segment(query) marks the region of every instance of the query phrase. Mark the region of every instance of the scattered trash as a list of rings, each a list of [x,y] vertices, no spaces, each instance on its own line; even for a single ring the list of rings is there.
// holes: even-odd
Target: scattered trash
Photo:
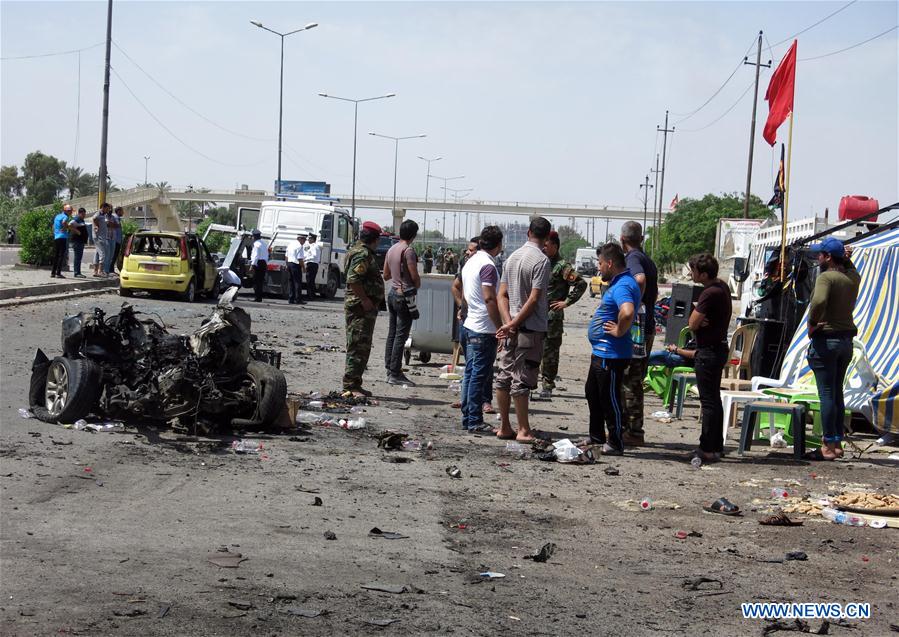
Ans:
[[[316,496],[311,504],[313,506],[321,506],[323,505],[323,501],[320,497]]]
[[[692,468],[697,470],[701,469],[702,463],[702,459],[698,456],[694,456],[691,460],[691,466]]]
[[[282,613],[305,618],[313,618],[318,617],[323,614],[323,611],[310,609],[292,605],[280,609]]]
[[[334,423],[333,419],[329,416],[323,413],[304,412],[298,412],[295,420],[296,424],[317,424]]]
[[[250,610],[254,608],[254,606],[251,602],[243,600],[228,600],[228,605],[241,610]]]
[[[324,402],[320,400],[311,400],[306,404],[306,408],[311,409],[322,409],[324,406]]]
[[[235,553],[229,552],[226,547],[218,552],[208,554],[206,560],[211,563],[222,568],[238,568],[240,563],[248,558],[243,557],[241,553],[233,552]]]
[[[364,429],[366,425],[366,420],[361,417],[353,419],[347,420],[341,419],[338,423],[340,427],[349,430],[353,430]]]
[[[789,494],[786,490],[781,488],[776,487],[771,489],[770,493],[772,498],[790,498]]]
[[[603,471],[605,475],[612,476],[618,476],[620,473],[619,469],[615,467],[606,467]]]
[[[700,532],[696,531],[689,531],[689,532],[682,530],[678,530],[674,534],[676,538],[683,540],[689,537],[701,537],[704,535]]]
[[[643,510],[642,506],[642,502],[632,499],[626,499],[628,500],[616,501],[613,502],[614,505],[624,510],[633,511],[639,511]],[[677,510],[683,507],[678,503],[664,500],[654,500],[650,502],[652,509],[662,509]]]
[[[421,441],[415,440],[406,440],[402,442],[402,449],[408,451],[420,451],[423,446]],[[430,443],[427,443],[427,447],[430,447]]]
[[[447,388],[449,392],[457,394],[461,392],[461,382],[458,380],[453,380],[448,386]]]
[[[682,588],[690,591],[709,590],[719,590],[723,589],[723,585],[721,581],[716,579],[701,576],[699,577],[685,579],[682,583]],[[706,586],[706,584],[716,585],[718,586]]]
[[[447,372],[445,373],[441,373],[439,377],[440,380],[448,380],[452,381],[451,386],[457,382],[461,386],[462,375],[452,372]]]
[[[791,551],[786,554],[784,559],[788,561],[805,561],[808,559],[808,555],[804,552],[800,551]]]
[[[771,448],[786,448],[788,445],[785,439],[782,431],[778,430],[771,437],[769,443]]]
[[[778,512],[763,519],[759,520],[759,524],[771,526],[801,526],[804,522],[791,520],[783,511],[778,511]]]
[[[19,408],[18,411],[19,416],[24,419],[29,419],[34,418],[34,416],[29,409],[23,408]]]
[[[668,423],[673,422],[673,414],[672,414],[666,410],[661,410],[652,413],[651,417],[658,421],[662,423]]]
[[[157,613],[157,618],[160,619],[164,618],[169,612],[171,610],[171,606],[169,605],[162,605],[159,610],[158,615]]]
[[[349,410],[351,414],[359,414],[364,412],[365,411],[363,407],[357,405],[353,405]]]
[[[383,592],[394,594],[401,594],[408,591],[408,587],[401,585],[384,584],[376,582],[361,585],[361,588],[368,590]]]
[[[130,608],[125,610],[113,610],[113,615],[119,617],[134,617],[146,615],[147,611],[143,609],[135,608]]]
[[[523,459],[530,455],[531,447],[527,445],[514,441],[507,441],[504,450],[502,451],[502,455],[511,456],[516,458]]]
[[[263,443],[249,440],[236,440],[231,443],[231,450],[238,454],[253,454],[260,453],[263,449]]]
[[[381,538],[389,540],[400,539],[408,539],[408,536],[403,535],[395,532],[383,531],[377,527],[373,527],[369,532],[369,537]]]
[[[399,621],[398,619],[394,619],[379,619],[363,620],[364,623],[369,625],[381,627],[386,627],[390,625]]]
[[[568,439],[566,438],[553,443],[555,457],[560,462],[565,463],[574,462],[580,457],[583,452]]]
[[[385,430],[378,435],[378,447],[387,450],[397,450],[403,448],[403,442],[408,438],[408,434],[389,430]]]
[[[645,498],[640,501],[640,509],[644,511],[648,511],[653,508],[653,504],[649,498]]]
[[[459,479],[463,476],[460,470],[457,466],[453,465],[446,468],[446,472],[450,478]]]
[[[337,540],[337,536],[334,532],[329,530],[330,531],[325,531],[323,535],[326,540]]]
[[[838,524],[842,524],[850,526],[862,527],[866,525],[866,520],[860,516],[855,514],[842,511],[829,507],[825,507],[822,511],[821,514],[824,518]]]
[[[493,572],[487,571],[489,572],[483,572],[479,573],[479,577],[483,579],[495,579],[506,578],[505,574],[497,572]]]
[[[888,525],[888,520],[881,518],[868,519],[868,526],[872,528],[879,529],[886,528]]]
[[[528,556],[524,556],[524,559],[529,559],[539,563],[546,563],[556,550],[557,546],[553,543],[550,542],[543,545],[541,548],[536,554]]]

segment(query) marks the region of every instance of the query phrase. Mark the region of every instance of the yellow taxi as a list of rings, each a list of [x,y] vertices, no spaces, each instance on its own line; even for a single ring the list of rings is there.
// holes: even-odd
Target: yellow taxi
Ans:
[[[198,295],[214,296],[217,290],[217,272],[216,263],[202,239],[194,233],[161,232],[157,231],[140,231],[128,237],[125,243],[120,274],[119,295],[127,297],[138,291],[175,293],[182,301],[193,302]]]
[[[601,298],[604,293],[608,288],[608,284],[602,280],[601,276],[598,273],[591,277],[589,285],[589,292],[591,299],[598,295]]]

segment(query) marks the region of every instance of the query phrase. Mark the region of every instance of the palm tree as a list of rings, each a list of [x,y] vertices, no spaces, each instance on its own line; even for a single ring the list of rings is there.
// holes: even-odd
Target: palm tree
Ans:
[[[68,190],[69,194],[69,200],[73,199],[77,196],[82,196],[92,194],[97,191],[96,182],[96,176],[89,173],[84,173],[82,168],[75,166],[65,166],[62,171],[64,188]]]
[[[167,181],[156,182],[155,186],[158,190],[160,196],[164,196],[168,192],[171,190],[171,187]]]

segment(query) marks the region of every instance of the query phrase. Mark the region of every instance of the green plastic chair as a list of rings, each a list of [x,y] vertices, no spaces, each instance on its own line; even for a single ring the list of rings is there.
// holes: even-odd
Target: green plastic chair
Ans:
[[[694,368],[684,366],[671,368],[661,365],[657,366],[650,366],[647,370],[647,374],[644,380],[644,386],[654,392],[663,399],[663,404],[669,404],[672,390],[672,379],[675,373],[692,373]],[[678,347],[684,347],[691,334],[689,328],[685,327],[680,332],[676,343]]]

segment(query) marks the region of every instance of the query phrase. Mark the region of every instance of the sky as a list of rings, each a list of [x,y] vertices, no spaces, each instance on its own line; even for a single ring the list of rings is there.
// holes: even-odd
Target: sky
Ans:
[[[754,60],[757,31],[764,30],[762,61],[778,64],[790,44],[788,38],[844,6],[848,2],[394,2],[117,2],[114,6],[108,166],[115,184],[129,186],[148,180],[215,189],[273,188],[277,166],[279,38],[250,24],[254,19],[282,33],[316,21],[321,26],[285,38],[283,179],[327,180],[336,194],[352,190],[353,105],[319,97],[318,92],[361,98],[395,92],[396,97],[359,106],[357,194],[392,195],[395,144],[366,134],[371,131],[393,136],[428,135],[399,143],[397,195],[424,197],[428,170],[419,156],[444,158],[431,164],[432,175],[465,176],[449,186],[472,189],[469,199],[640,207],[642,184],[661,150],[665,110],[671,111],[663,200],[745,190],[754,67],[740,64],[745,54]],[[820,59],[805,60],[849,47],[898,24],[897,2],[856,2],[799,36],[790,206],[792,219],[836,212],[841,195],[864,193],[886,204],[899,200],[899,60],[896,29],[865,45]],[[20,165],[26,154],[39,149],[95,173],[99,168],[106,2],[0,2],[0,162]],[[763,97],[773,69],[761,69],[752,192],[768,201],[779,154],[760,137],[768,109]],[[24,59],[15,58],[92,47],[79,53]],[[428,196],[442,199],[441,181],[431,180]],[[369,212],[366,216],[385,223],[390,213]],[[733,77],[702,109],[687,118],[716,92],[733,72]],[[778,132],[778,141],[787,140],[787,124]]]

